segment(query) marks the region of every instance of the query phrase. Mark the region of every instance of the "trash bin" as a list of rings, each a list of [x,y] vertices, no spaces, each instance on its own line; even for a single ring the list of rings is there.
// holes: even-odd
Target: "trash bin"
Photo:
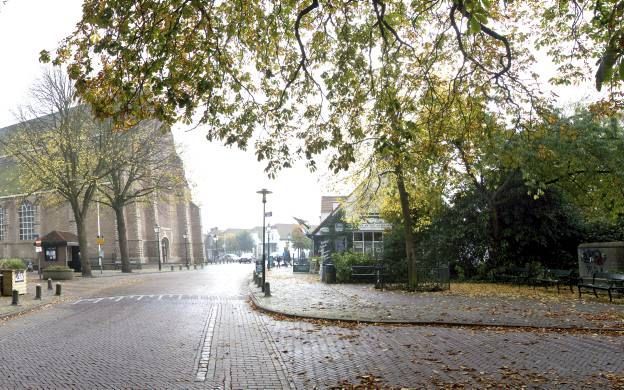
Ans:
[[[328,263],[323,265],[323,268],[322,281],[329,284],[334,283],[336,283],[336,268],[333,263]]]

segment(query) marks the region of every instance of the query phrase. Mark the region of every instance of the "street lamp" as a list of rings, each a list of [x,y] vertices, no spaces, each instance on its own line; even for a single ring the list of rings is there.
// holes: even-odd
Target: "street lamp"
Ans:
[[[266,195],[272,192],[264,188],[256,193],[262,194],[263,212],[263,236],[262,241],[263,245],[262,264],[262,284],[261,286],[263,293],[265,289],[266,272],[265,267],[266,252],[265,247],[265,230],[266,208]]]
[[[218,236],[217,234],[213,234],[212,236],[213,240],[213,261],[216,265],[218,258],[218,249],[217,242]]]
[[[189,268],[188,248],[188,234],[186,230],[183,235],[185,246],[185,255],[186,267]]]
[[[154,228],[154,232],[156,233],[157,237],[157,241],[158,261],[158,268],[160,272],[162,268],[161,262],[161,258],[160,241],[160,235],[159,237],[160,230],[160,226],[158,225],[157,224]]]
[[[288,260],[290,264],[292,257],[290,250],[290,243],[292,236],[291,238],[291,234],[288,234],[287,239],[287,248]]]
[[[271,250],[270,252],[271,246],[271,226],[270,223],[267,227],[267,248],[268,266],[269,271],[271,268]]]

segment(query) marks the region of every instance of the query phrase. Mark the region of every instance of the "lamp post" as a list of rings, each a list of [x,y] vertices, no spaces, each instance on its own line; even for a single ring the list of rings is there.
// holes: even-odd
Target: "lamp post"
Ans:
[[[271,224],[267,225],[267,250],[268,266],[269,271],[271,268],[271,250],[270,252],[271,246],[271,225],[269,225]]]
[[[266,279],[265,274],[266,274],[265,265],[266,254],[265,245],[265,230],[266,208],[266,195],[272,192],[264,188],[256,193],[262,194],[263,212],[263,236],[262,240],[263,244],[262,265],[262,284],[261,286],[263,293],[265,289],[265,283]]]
[[[212,236],[213,240],[213,261],[216,265],[218,258],[218,250],[217,241],[218,237],[217,234],[213,234]]]
[[[189,267],[188,248],[188,234],[186,230],[183,235],[185,246],[185,259],[187,269]]]
[[[287,239],[287,251],[286,251],[288,255],[288,260],[290,264],[290,262],[292,257],[290,252],[290,248],[291,234],[288,234]]]
[[[160,234],[160,226],[158,225],[157,224],[154,228],[154,232],[156,233],[157,237],[157,241],[158,261],[158,268],[160,272],[162,268],[161,259],[160,240],[159,232]]]

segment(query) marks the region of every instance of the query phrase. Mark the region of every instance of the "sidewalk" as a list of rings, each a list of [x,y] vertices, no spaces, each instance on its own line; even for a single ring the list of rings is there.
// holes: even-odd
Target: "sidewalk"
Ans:
[[[267,273],[267,280],[270,284],[272,297],[266,297],[251,281],[249,286],[253,302],[261,309],[286,315],[322,319],[369,322],[424,324],[471,325],[553,328],[609,329],[624,331],[624,304],[610,304],[591,300],[580,299],[568,290],[563,289],[559,295],[551,288],[549,292],[536,291],[539,298],[515,296],[470,296],[453,290],[442,292],[428,292],[412,293],[401,291],[376,290],[372,284],[327,284],[319,282],[319,275],[293,273],[291,268],[274,268]]]
[[[74,273],[74,280],[58,281],[62,285],[62,293],[61,297],[55,296],[55,286],[57,281],[53,281],[52,289],[48,290],[47,280],[41,280],[36,272],[31,272],[27,273],[27,294],[19,296],[19,305],[11,305],[12,300],[12,296],[0,296],[0,320],[8,317],[39,308],[45,305],[78,299],[97,295],[100,291],[124,284],[137,282],[135,277],[142,274],[159,273],[158,265],[145,265],[140,269],[133,269],[133,273],[123,273],[119,270],[106,270],[92,269],[92,278],[84,278],[78,273]],[[42,300],[35,300],[36,284],[40,284],[42,288]],[[169,272],[171,264],[165,264],[162,268],[162,273]],[[175,264],[175,271],[179,272],[179,264]],[[182,270],[187,270],[184,266]],[[193,270],[192,265],[189,269]]]

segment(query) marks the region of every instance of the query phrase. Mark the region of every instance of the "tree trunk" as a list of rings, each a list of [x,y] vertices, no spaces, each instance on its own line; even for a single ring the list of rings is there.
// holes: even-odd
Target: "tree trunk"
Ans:
[[[417,276],[416,261],[417,263],[414,244],[413,223],[410,211],[409,200],[409,195],[405,187],[402,166],[399,164],[396,168],[397,180],[397,184],[400,200],[402,216],[403,216],[405,236],[405,247],[408,270],[408,290],[415,290],[417,286]]]
[[[91,264],[89,260],[88,241],[84,220],[81,216],[77,216],[75,211],[74,213],[74,217],[76,221],[77,231],[79,242],[80,255],[81,269],[82,276],[87,277],[92,277],[91,268]]]
[[[500,247],[501,242],[500,225],[499,216],[497,207],[495,199],[489,199],[488,203],[489,211],[489,235],[488,233],[489,241],[489,252],[491,261],[490,264],[494,267],[500,266],[501,259],[500,258],[501,254]]]
[[[130,264],[129,257],[127,235],[126,222],[125,224],[124,205],[120,206],[112,206],[115,212],[117,225],[117,229],[119,242],[119,249],[120,249],[122,272],[124,273],[128,273],[132,272]]]

